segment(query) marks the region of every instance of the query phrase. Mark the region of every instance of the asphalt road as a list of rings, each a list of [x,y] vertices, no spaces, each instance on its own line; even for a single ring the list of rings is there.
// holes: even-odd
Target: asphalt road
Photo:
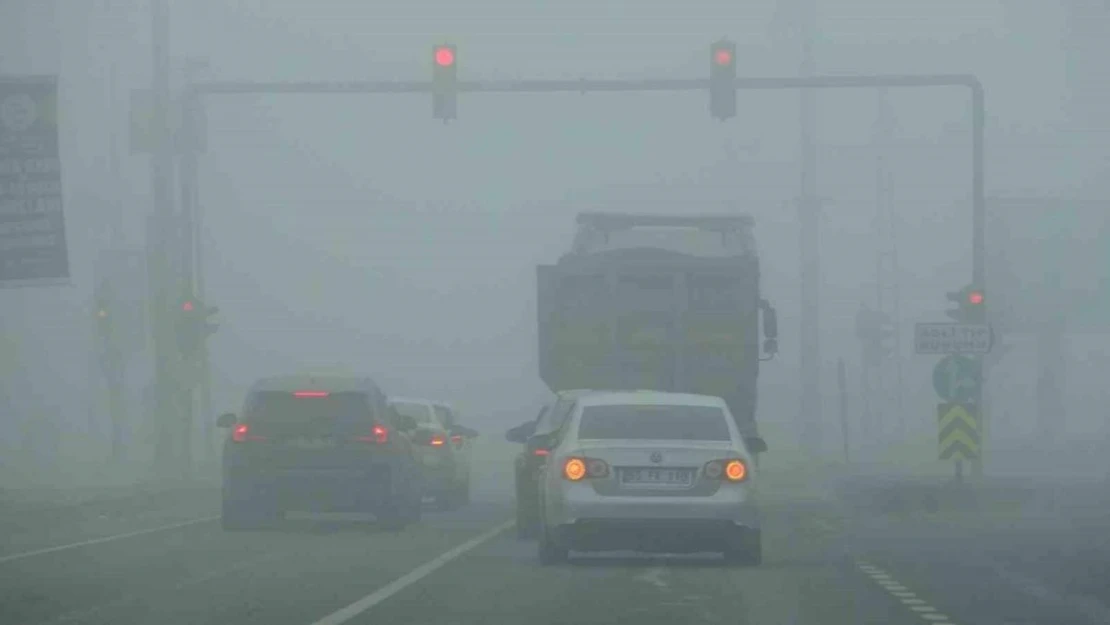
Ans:
[[[195,493],[154,509],[132,510],[67,525],[61,520],[5,526],[0,553],[0,624],[36,625],[49,623],[338,625],[350,624],[634,624],[717,623],[764,625],[919,625],[925,623],[980,625],[1085,625],[1110,622],[1106,532],[1093,522],[1065,533],[1047,517],[1004,524],[984,516],[895,515],[830,500],[803,501],[777,498],[765,506],[765,563],[758,568],[734,569],[708,557],[592,556],[550,569],[537,564],[534,543],[517,541],[507,522],[512,515],[508,495],[485,491],[468,508],[450,513],[428,512],[421,524],[399,533],[380,532],[371,523],[300,518],[273,532],[223,533],[215,519],[216,493]]]

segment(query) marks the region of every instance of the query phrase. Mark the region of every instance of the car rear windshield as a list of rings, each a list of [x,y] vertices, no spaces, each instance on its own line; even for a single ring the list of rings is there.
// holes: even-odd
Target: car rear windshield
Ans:
[[[434,423],[433,413],[429,405],[411,402],[392,402],[391,404],[399,415],[411,417],[419,424],[430,424]]]
[[[361,430],[374,420],[370,405],[365,394],[357,392],[304,392],[262,391],[254,394],[249,400],[245,415],[246,421],[267,431],[306,431],[338,431]]]
[[[674,405],[606,405],[584,407],[578,430],[578,438],[588,440],[617,439],[647,440],[727,441],[731,438],[724,411],[717,407]]]

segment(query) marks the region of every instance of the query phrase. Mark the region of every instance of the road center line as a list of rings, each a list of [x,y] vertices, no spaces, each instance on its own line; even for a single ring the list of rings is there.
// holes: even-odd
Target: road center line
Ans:
[[[353,603],[313,623],[312,625],[342,625],[408,587],[420,581],[450,562],[490,540],[514,525],[514,521],[509,520],[417,567],[410,572]]]
[[[219,516],[210,516],[173,524],[94,539],[63,545],[8,555],[0,556],[0,563],[4,563],[62,551],[72,549],[104,543],[186,527],[209,522],[219,519]]]

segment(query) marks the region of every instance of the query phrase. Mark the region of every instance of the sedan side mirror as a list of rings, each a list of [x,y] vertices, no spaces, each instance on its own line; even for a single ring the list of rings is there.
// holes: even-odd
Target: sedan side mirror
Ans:
[[[760,437],[750,437],[745,439],[745,445],[752,454],[760,454],[766,452],[768,449],[767,443]]]
[[[764,341],[763,346],[763,351],[767,354],[772,355],[776,355],[778,352],[778,340],[773,338],[769,338]]]
[[[232,413],[226,413],[221,415],[217,418],[216,423],[217,427],[222,428],[230,428],[234,426],[237,420],[235,415]]]

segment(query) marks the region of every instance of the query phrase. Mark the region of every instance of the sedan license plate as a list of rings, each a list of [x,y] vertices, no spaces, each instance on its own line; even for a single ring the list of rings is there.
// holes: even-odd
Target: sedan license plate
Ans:
[[[326,438],[299,438],[291,441],[291,446],[300,449],[327,449],[335,446],[334,440]]]
[[[686,469],[664,469],[645,468],[641,469],[625,469],[621,471],[621,484],[629,486],[673,486],[678,487],[691,486],[693,482],[693,471]]]

